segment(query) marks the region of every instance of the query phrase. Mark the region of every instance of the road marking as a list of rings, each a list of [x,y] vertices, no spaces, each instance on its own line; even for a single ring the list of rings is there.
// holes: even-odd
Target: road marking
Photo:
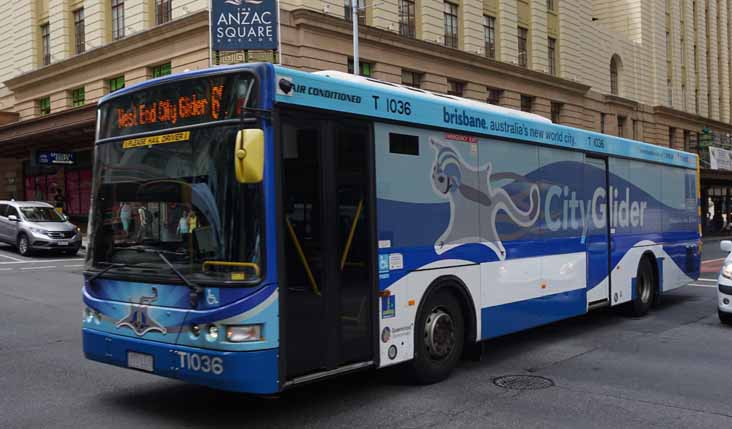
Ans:
[[[12,268],[0,268],[0,271],[8,271],[12,270]]]
[[[21,264],[34,263],[40,263],[63,262],[67,262],[82,261],[85,259],[81,258],[77,258],[73,259],[67,259],[45,260],[34,260],[30,261],[8,262],[0,262],[0,265]]]
[[[714,282],[716,283],[717,281],[717,279],[710,279],[702,278],[698,278],[697,281]]]
[[[64,265],[64,268],[82,267],[85,265],[83,264],[79,264],[75,265]]]
[[[25,267],[19,269],[21,270],[36,270],[45,269],[56,268],[56,266],[45,266],[41,267]]]
[[[717,285],[715,284],[702,284],[690,283],[689,285],[691,286],[709,288],[717,288]]]
[[[722,257],[724,258],[719,258],[715,259],[707,260],[702,261],[702,264],[713,262],[715,262],[722,261],[726,259],[726,257]]]
[[[23,262],[23,260],[16,258],[1,254],[0,253],[0,257],[3,257],[9,259],[13,261],[19,262]]]

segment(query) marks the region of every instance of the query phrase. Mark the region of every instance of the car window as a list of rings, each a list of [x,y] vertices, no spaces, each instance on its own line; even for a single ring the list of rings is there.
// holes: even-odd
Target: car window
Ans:
[[[6,208],[9,206],[6,204],[0,204],[0,217],[5,217]]]
[[[7,206],[6,214],[5,217],[9,217],[10,215],[14,215],[19,218],[20,218],[16,209],[12,206]]]

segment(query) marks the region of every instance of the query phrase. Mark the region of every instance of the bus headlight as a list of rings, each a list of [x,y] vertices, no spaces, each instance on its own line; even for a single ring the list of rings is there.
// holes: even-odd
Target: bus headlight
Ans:
[[[209,325],[207,329],[207,339],[210,341],[215,341],[218,339],[219,333],[219,328],[215,325]]]
[[[262,324],[253,324],[251,325],[232,325],[226,327],[226,339],[230,342],[241,342],[262,341]]]
[[[728,279],[732,279],[732,262],[726,262],[723,266],[721,270],[721,275],[726,278]]]

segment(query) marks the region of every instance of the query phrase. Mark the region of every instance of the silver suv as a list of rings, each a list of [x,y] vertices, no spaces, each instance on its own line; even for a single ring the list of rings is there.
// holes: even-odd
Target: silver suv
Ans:
[[[51,204],[43,202],[21,201],[0,201],[0,241],[16,246],[20,254],[24,256],[30,255],[34,250],[45,250],[58,251],[68,254],[76,254],[81,246],[81,234],[79,228],[69,222],[67,217],[58,213]]]

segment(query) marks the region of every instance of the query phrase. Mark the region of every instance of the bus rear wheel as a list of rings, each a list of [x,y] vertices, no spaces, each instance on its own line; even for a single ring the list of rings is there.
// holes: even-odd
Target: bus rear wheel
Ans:
[[[636,317],[641,317],[647,314],[654,300],[654,296],[656,292],[656,282],[655,275],[649,257],[643,257],[640,262],[637,273],[633,300],[628,305],[628,310],[631,316]]]
[[[448,290],[443,288],[429,295],[418,316],[415,332],[415,347],[414,357],[410,363],[411,378],[418,384],[430,384],[443,380],[449,376],[459,361],[464,345],[464,319],[459,303],[453,294]]]

